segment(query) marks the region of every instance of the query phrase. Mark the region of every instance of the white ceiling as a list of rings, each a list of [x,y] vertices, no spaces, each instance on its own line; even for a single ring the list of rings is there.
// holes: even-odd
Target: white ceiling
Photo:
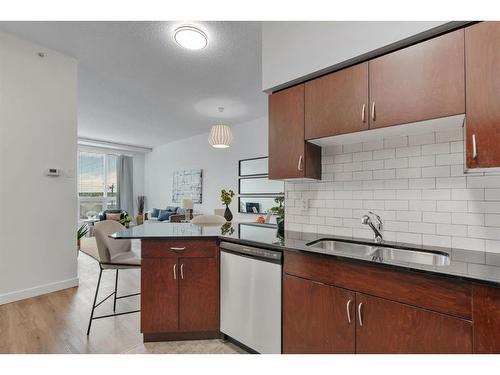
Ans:
[[[187,22],[199,26],[208,34],[209,44],[205,49],[197,51],[187,50],[177,45],[172,37],[172,31],[184,22],[0,22],[0,29],[6,31],[77,58],[79,62],[79,95],[78,136],[141,146],[154,146],[209,131],[211,126],[221,117],[216,107],[225,106],[223,117],[225,123],[233,125],[266,115],[266,96],[261,90],[261,22]]]

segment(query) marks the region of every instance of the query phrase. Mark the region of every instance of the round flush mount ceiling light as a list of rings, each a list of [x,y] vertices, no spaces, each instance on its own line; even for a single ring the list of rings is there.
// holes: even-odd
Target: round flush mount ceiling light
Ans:
[[[181,46],[187,49],[193,50],[197,50],[202,49],[206,47],[208,43],[208,38],[206,34],[200,29],[194,26],[190,25],[185,25],[177,28],[174,32],[174,40]]]
[[[230,127],[226,125],[221,124],[212,126],[208,141],[211,146],[215,148],[229,148],[233,140],[233,136]],[[218,110],[221,114],[225,108],[219,107]]]

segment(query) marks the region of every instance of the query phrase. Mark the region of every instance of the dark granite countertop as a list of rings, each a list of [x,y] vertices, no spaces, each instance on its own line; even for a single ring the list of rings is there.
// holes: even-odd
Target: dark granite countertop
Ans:
[[[168,239],[191,238],[219,238],[226,241],[262,247],[277,250],[284,250],[314,253],[379,264],[390,267],[436,274],[477,281],[484,283],[500,286],[500,253],[483,252],[451,248],[447,248],[390,242],[384,242],[383,246],[389,246],[406,249],[430,251],[448,254],[450,262],[446,265],[431,266],[417,263],[399,262],[379,257],[366,256],[335,250],[309,247],[305,244],[321,239],[326,238],[349,242],[364,243],[373,246],[381,245],[369,240],[300,232],[286,231],[284,237],[277,236],[277,226],[266,224],[242,223],[227,223],[223,225],[196,225],[189,223],[147,223],[143,225],[135,226],[121,232],[115,233],[111,237],[117,239]]]

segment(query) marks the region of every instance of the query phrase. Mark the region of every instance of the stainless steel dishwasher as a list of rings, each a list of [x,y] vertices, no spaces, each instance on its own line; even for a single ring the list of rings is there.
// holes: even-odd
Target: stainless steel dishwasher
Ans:
[[[281,353],[281,342],[282,290],[281,282],[282,272],[282,252],[225,242],[221,242],[220,273],[221,294],[220,299],[220,331],[231,338],[260,353],[267,354]]]

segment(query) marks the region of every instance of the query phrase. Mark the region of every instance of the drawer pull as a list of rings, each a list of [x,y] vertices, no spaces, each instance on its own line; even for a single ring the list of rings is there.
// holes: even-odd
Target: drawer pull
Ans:
[[[363,326],[362,313],[362,309],[363,303],[360,303],[358,306],[358,314],[359,322],[360,326]]]
[[[348,323],[351,323],[350,306],[352,302],[352,301],[353,300],[349,299],[346,305],[347,313]]]
[[[183,251],[187,248],[185,247],[171,247],[169,248],[173,251]]]

